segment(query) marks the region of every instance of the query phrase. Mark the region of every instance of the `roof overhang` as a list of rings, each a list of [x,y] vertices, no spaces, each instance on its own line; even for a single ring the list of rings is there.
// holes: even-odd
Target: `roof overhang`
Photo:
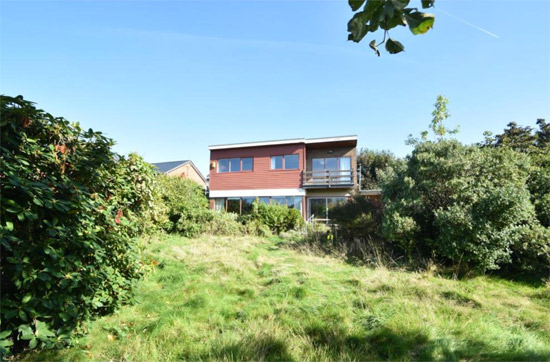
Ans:
[[[219,150],[237,148],[259,147],[266,146],[272,146],[290,144],[320,145],[330,145],[335,144],[348,143],[351,145],[356,145],[357,141],[357,135],[353,135],[351,136],[343,136],[319,138],[308,138],[310,139],[303,138],[276,140],[263,141],[257,142],[237,143],[229,144],[213,145],[209,146],[209,150]]]

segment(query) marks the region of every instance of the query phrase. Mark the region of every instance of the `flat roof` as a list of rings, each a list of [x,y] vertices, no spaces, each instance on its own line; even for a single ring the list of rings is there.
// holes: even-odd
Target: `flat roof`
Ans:
[[[227,144],[213,145],[209,146],[209,150],[215,150],[237,148],[255,147],[264,146],[287,144],[295,144],[300,143],[309,144],[333,142],[357,141],[357,135],[350,135],[348,136],[340,136],[317,138],[303,138],[289,139],[273,140],[253,142]]]

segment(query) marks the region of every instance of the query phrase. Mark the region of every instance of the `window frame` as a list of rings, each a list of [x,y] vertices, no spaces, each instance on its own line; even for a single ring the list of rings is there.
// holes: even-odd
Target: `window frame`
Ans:
[[[289,154],[283,154],[271,155],[270,158],[270,171],[299,171],[300,169],[300,154],[296,153],[291,153]],[[287,169],[286,166],[286,156],[297,156],[298,158],[298,163],[297,168]],[[281,157],[282,162],[281,167],[282,168],[273,168],[273,158],[276,157]]]
[[[320,172],[327,171],[327,166],[326,159],[331,159],[336,158],[337,160],[337,171],[344,171],[340,169],[340,159],[345,159],[343,158],[349,159],[350,168],[349,171],[353,170],[352,162],[352,157],[350,156],[344,156],[338,157],[340,156],[334,157],[318,157],[312,158],[311,165],[312,163],[312,171],[315,172]],[[323,160],[323,169],[321,170],[313,170],[313,166],[314,160]],[[349,170],[344,170],[346,171],[348,171]]]
[[[254,157],[231,157],[229,158],[223,158],[217,159],[217,173],[222,174],[231,173],[252,172],[254,171]],[[251,159],[252,161],[252,168],[249,170],[243,170],[243,159]],[[237,171],[232,171],[231,168],[231,161],[237,159],[239,159],[239,170]],[[222,161],[226,161],[227,160],[228,162],[228,171],[221,171],[220,173],[220,165]]]

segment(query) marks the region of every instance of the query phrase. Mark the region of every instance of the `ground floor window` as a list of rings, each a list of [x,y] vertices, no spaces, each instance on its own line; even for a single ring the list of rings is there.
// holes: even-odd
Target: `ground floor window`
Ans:
[[[217,198],[219,199],[215,199],[215,209],[216,211],[220,211],[225,210],[225,199],[221,198]]]
[[[308,212],[307,214],[308,218],[312,217],[317,220],[328,221],[328,211],[333,207],[339,204],[346,202],[347,198],[345,197],[308,197]]]
[[[245,214],[251,212],[254,200],[258,199],[259,202],[267,204],[273,204],[284,205],[290,208],[296,208],[301,214],[303,206],[302,200],[303,200],[302,196],[274,196],[272,197],[266,196],[260,197],[251,197],[229,198],[216,198],[214,202],[215,210],[220,211],[224,210],[230,212],[241,214]]]

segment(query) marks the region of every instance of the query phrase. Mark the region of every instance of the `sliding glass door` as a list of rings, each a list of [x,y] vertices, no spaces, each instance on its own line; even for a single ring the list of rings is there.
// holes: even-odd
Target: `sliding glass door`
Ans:
[[[329,219],[329,210],[333,207],[342,203],[346,202],[347,198],[345,197],[311,197],[307,199],[307,215],[308,219],[313,216],[314,219],[327,222]]]

